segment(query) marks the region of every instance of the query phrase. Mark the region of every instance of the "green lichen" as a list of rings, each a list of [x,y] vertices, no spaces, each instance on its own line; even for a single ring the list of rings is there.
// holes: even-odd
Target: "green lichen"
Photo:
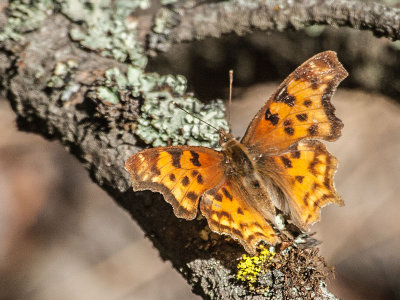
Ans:
[[[174,103],[176,103],[199,118],[211,124],[217,128],[223,128],[227,129],[227,125],[224,114],[224,106],[222,101],[218,100],[206,105],[195,98],[191,97],[177,97],[173,98],[169,92],[156,92],[147,94],[145,102],[141,108],[141,115],[136,132],[145,142],[154,146],[178,145],[205,146],[214,148],[218,146],[219,136],[216,130],[184,111],[177,107]]]
[[[305,28],[304,30],[309,36],[313,37],[317,37],[319,36],[325,31],[326,27],[327,26],[321,25],[313,25]]]
[[[255,285],[257,282],[260,275],[264,268],[264,265],[275,257],[276,253],[267,249],[262,249],[259,255],[255,256],[249,256],[245,254],[242,256],[237,266],[236,279],[246,284],[249,290],[255,290],[256,286]],[[266,292],[270,288],[266,286],[264,288]]]
[[[106,117],[110,124],[133,130],[147,143],[155,146],[176,145],[180,144],[199,145],[214,147],[218,145],[219,136],[216,130],[196,118],[197,117],[217,128],[228,130],[223,102],[219,100],[204,104],[197,99],[190,95],[186,94],[186,79],[182,76],[165,75],[161,76],[155,73],[147,73],[143,71],[147,63],[147,57],[144,53],[143,47],[136,37],[135,29],[138,21],[128,17],[134,10],[150,8],[150,0],[42,0],[38,1],[16,0],[10,3],[8,24],[2,32],[1,39],[12,38],[17,40],[22,38],[21,34],[38,28],[49,14],[53,12],[55,7],[73,22],[70,31],[70,37],[84,48],[97,52],[101,55],[113,58],[129,65],[125,74],[115,68],[106,71],[104,84],[93,86],[94,92],[90,96],[99,104],[97,108],[99,113]],[[47,87],[51,89],[57,89],[62,91],[60,99],[66,101],[76,92],[80,89],[80,85],[74,81],[74,67],[68,65],[68,62],[59,62],[55,65],[52,76],[47,80]],[[134,113],[140,100],[141,104],[141,117]],[[189,114],[176,106],[175,102],[189,112]]]
[[[146,66],[147,62],[147,58],[144,54],[143,47],[137,39],[135,29],[137,22],[132,20],[128,23],[126,18],[130,13],[136,9],[147,9],[150,5],[149,0],[121,0],[117,1],[105,0],[98,1],[92,0],[60,0],[61,12],[76,23],[79,22],[79,24],[74,25],[70,31],[70,35],[73,40],[79,42],[81,46],[96,52],[103,56],[112,57],[121,62],[126,62],[142,68]]]
[[[54,4],[52,0],[39,0],[35,1],[25,0],[15,0],[10,2],[7,8],[7,13],[8,17],[7,22],[4,27],[0,33],[0,42],[10,39],[16,41],[22,41],[24,33],[32,31],[40,27],[49,14],[51,14],[54,8]]]
[[[74,73],[78,67],[78,63],[75,59],[70,59],[64,62],[57,62],[53,70],[52,76],[48,79],[47,83],[47,87],[52,88],[64,88],[69,81],[73,78]]]
[[[102,112],[106,113],[112,109],[111,104],[119,105],[123,109],[123,103],[142,101],[141,114],[137,121],[137,126],[131,127],[135,129],[135,133],[148,144],[155,146],[178,145],[200,145],[210,147],[217,147],[219,139],[218,131],[191,115],[192,114],[217,128],[228,130],[228,125],[225,119],[225,109],[223,103],[219,100],[204,104],[192,96],[186,94],[186,79],[179,75],[175,76],[169,75],[161,76],[155,73],[145,73],[140,67],[129,66],[125,75],[116,68],[110,69],[105,72],[105,80],[103,85],[96,88],[96,98],[104,105],[100,107]],[[119,126],[125,128],[124,122],[125,118],[121,118]],[[179,108],[176,104],[187,110],[190,114]]]
[[[155,33],[167,35],[170,31],[172,27],[176,26],[176,22],[173,17],[174,14],[176,14],[172,11],[166,8],[161,8],[157,13],[155,18],[154,20],[154,24],[152,29]]]
[[[99,87],[97,90],[97,97],[102,100],[105,104],[117,104],[120,102],[118,97],[115,92],[114,92],[110,89],[106,87]]]
[[[72,96],[74,94],[79,91],[81,85],[74,81],[75,73],[78,67],[78,62],[73,59],[67,59],[69,60],[57,62],[53,70],[52,76],[48,80],[46,86],[51,89],[55,89],[62,90],[60,97],[60,101],[68,101]]]
[[[400,50],[400,40],[395,40],[397,41],[390,41],[389,44],[392,48],[398,51]]]
[[[167,5],[174,4],[178,2],[178,0],[161,0],[161,4],[163,5]]]

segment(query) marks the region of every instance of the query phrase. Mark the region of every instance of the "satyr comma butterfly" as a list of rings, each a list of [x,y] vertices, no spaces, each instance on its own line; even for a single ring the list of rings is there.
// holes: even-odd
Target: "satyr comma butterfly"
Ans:
[[[309,225],[320,219],[320,208],[330,203],[345,204],[336,192],[332,181],[338,162],[316,138],[334,142],[341,134],[342,122],[335,115],[330,99],[339,83],[347,76],[347,72],[338,60],[335,52],[327,51],[316,55],[301,65],[285,80],[252,120],[244,136],[240,142],[229,133],[220,130],[220,143],[223,151],[217,151],[205,147],[183,146],[175,146],[147,149],[130,157],[126,163],[126,169],[130,172],[134,190],[150,190],[162,193],[166,201],[172,205],[176,216],[190,220],[197,216],[199,201],[201,213],[206,217],[211,230],[231,236],[239,241],[249,253],[255,253],[257,243],[261,241],[274,245],[281,241],[271,225],[275,224],[276,208],[285,213],[297,227],[305,231]]]

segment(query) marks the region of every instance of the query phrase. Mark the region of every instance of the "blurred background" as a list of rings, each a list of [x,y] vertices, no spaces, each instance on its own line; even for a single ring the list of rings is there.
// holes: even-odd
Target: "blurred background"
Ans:
[[[400,54],[398,45],[385,39],[376,39],[370,33],[344,29],[338,30],[314,27],[306,31],[291,33],[255,34],[245,38],[228,37],[217,40],[213,39],[175,47],[166,54],[151,60],[148,70],[162,73],[182,74],[186,76],[192,90],[203,101],[218,98],[227,99],[228,69],[235,71],[233,104],[231,110],[233,133],[241,137],[255,113],[283,79],[306,59],[323,50],[335,50],[350,74],[333,98],[338,117],[344,122],[343,136],[336,142],[326,145],[339,160],[339,169],[336,175],[336,188],[347,204],[340,208],[333,205],[323,209],[321,222],[312,228],[322,242],[321,252],[336,270],[336,279],[329,282],[329,289],[343,299],[400,299],[400,200],[400,108],[399,104],[400,86]],[[14,116],[6,100],[0,99],[0,243],[0,299],[199,299],[169,263],[164,262],[129,215],[91,181],[82,166],[57,143],[49,142],[38,136],[17,131]]]

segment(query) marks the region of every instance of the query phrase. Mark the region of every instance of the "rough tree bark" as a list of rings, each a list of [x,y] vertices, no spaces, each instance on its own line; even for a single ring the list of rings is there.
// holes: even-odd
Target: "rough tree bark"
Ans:
[[[176,269],[185,277],[195,292],[204,298],[227,299],[246,299],[265,298],[260,295],[254,295],[243,286],[233,280],[235,265],[243,250],[237,243],[223,239],[218,241],[218,246],[205,247],[211,242],[201,238],[199,232],[206,226],[204,219],[187,222],[174,216],[171,208],[159,195],[147,192],[135,193],[131,191],[129,177],[123,166],[127,157],[146,146],[133,133],[118,127],[108,127],[94,117],[95,111],[91,102],[87,100],[90,91],[103,76],[105,70],[115,67],[125,71],[131,61],[98,55],[98,51],[91,51],[89,47],[72,40],[71,26],[85,26],[79,19],[65,13],[60,7],[67,2],[73,3],[78,1],[52,1],[51,10],[47,7],[38,23],[26,28],[16,27],[15,32],[21,36],[17,38],[11,34],[0,40],[0,85],[16,114],[19,129],[39,134],[49,139],[60,141],[68,151],[77,157],[87,169],[92,179],[132,215],[159,251],[162,258],[171,261]],[[372,31],[375,35],[398,39],[400,35],[400,10],[375,3],[362,3],[358,1],[334,0],[301,0],[297,1],[229,1],[219,2],[185,1],[173,4],[156,11],[150,8],[132,16],[138,23],[138,39],[143,43],[148,54],[155,54],[159,51],[167,51],[172,44],[208,37],[219,37],[227,32],[242,35],[258,30],[298,30],[313,24],[325,24],[333,26],[345,26]],[[49,79],[53,76],[56,63],[71,60],[78,62],[73,78],[79,87],[67,101],[60,101],[63,89],[49,88]],[[3,5],[0,20],[0,25],[6,30],[11,14]],[[326,292],[323,298],[335,298]],[[15,4],[21,3],[25,5],[22,1],[9,1]]]

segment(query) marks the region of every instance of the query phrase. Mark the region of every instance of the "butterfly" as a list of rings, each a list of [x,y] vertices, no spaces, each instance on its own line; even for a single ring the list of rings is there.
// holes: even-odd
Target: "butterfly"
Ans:
[[[337,167],[337,159],[329,153],[323,143],[316,139],[334,141],[340,136],[343,123],[334,114],[335,110],[330,100],[338,85],[348,74],[339,61],[335,52],[325,51],[314,56],[305,62],[287,77],[252,120],[243,138],[239,141],[230,133],[219,129],[221,152],[206,147],[188,146],[171,146],[147,149],[131,156],[126,162],[125,167],[130,174],[134,191],[147,190],[161,193],[167,202],[171,204],[175,215],[190,221],[198,215],[198,207],[205,217],[211,230],[221,234],[226,234],[238,240],[247,252],[255,255],[257,245],[261,240],[273,246],[281,242],[280,234],[274,228],[277,212],[283,212],[293,224],[303,231],[307,231],[309,226],[320,219],[320,211],[323,206],[332,203],[345,205],[334,189],[333,176]]]

